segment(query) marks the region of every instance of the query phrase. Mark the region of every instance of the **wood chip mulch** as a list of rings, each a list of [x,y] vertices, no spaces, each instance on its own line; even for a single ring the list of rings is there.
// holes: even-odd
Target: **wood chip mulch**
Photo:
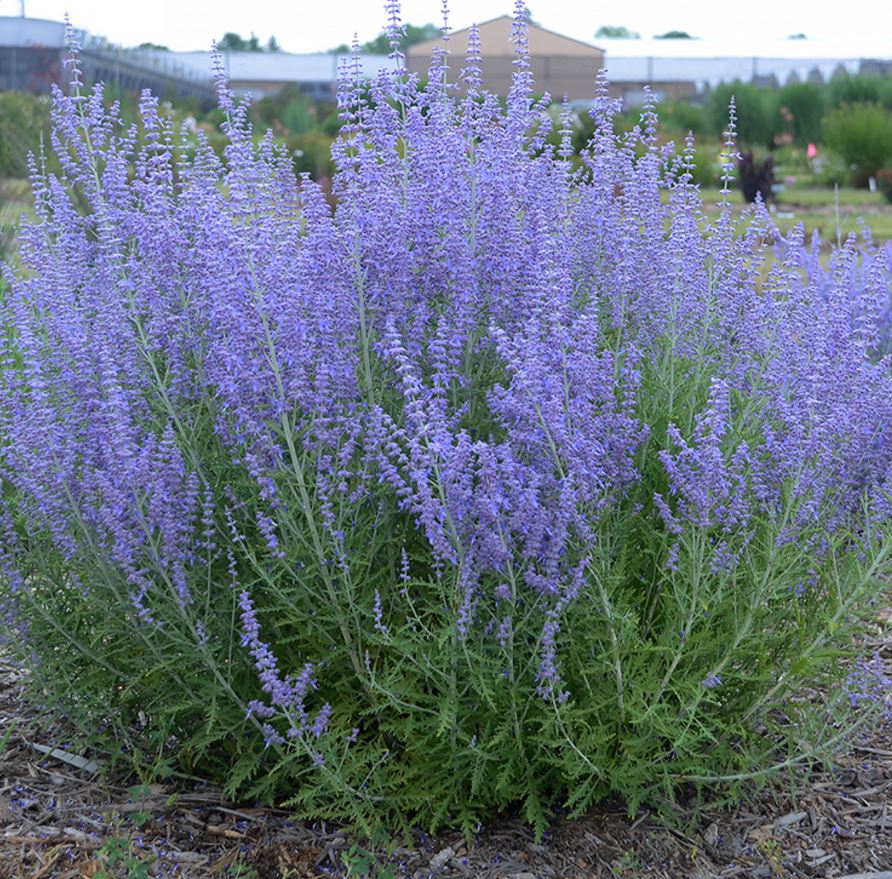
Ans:
[[[0,743],[7,739],[0,755],[0,879],[153,879],[170,876],[185,879],[308,879],[319,876],[434,879],[702,879],[892,879],[892,724],[880,724],[854,741],[830,771],[816,768],[769,785],[737,807],[702,807],[671,828],[646,810],[632,821],[621,806],[601,805],[580,819],[556,818],[542,841],[518,818],[508,817],[480,830],[469,847],[459,834],[417,835],[409,845],[375,845],[334,825],[301,822],[284,810],[245,807],[226,802],[212,785],[155,785],[138,790],[97,780],[95,764],[65,750],[59,732],[40,727],[22,697],[22,671],[0,658]],[[866,647],[882,656],[892,677],[892,612],[886,610],[867,634]]]

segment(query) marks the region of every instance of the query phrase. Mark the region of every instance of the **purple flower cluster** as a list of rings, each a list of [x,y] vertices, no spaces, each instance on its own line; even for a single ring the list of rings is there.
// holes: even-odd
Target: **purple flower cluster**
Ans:
[[[279,672],[278,663],[270,648],[261,638],[260,628],[251,599],[246,591],[241,591],[240,598],[241,618],[243,631],[242,646],[248,648],[254,662],[263,690],[269,696],[269,705],[265,706],[258,702],[252,703],[252,713],[272,718],[277,708],[287,714],[297,734],[303,730],[307,722],[304,700],[309,690],[316,687],[313,665],[307,663],[297,678],[282,678]],[[330,709],[326,707],[323,720],[317,719],[315,726],[323,731]]]
[[[140,126],[125,130],[100,85],[91,94],[55,92],[53,146],[63,174],[33,165],[36,220],[21,232],[22,275],[9,274],[0,380],[0,475],[15,497],[15,524],[5,510],[3,565],[14,573],[23,550],[11,530],[47,539],[73,571],[101,562],[121,573],[140,626],[165,626],[159,610],[173,602],[199,632],[217,633],[212,601],[195,601],[194,582],[226,590],[219,563],[259,584],[240,594],[241,629],[265,699],[251,701],[248,712],[264,721],[268,744],[285,741],[272,719],[287,717],[290,735],[324,736],[334,706],[307,713],[324,642],[363,675],[363,642],[395,632],[421,582],[452,582],[451,613],[459,643],[479,635],[508,657],[533,613],[540,623],[531,678],[546,697],[560,685],[565,613],[600,587],[590,563],[622,509],[655,506],[654,526],[676,565],[685,535],[708,533],[714,572],[734,569],[760,521],[781,522],[785,541],[859,530],[867,503],[879,525],[889,520],[892,478],[892,382],[880,327],[889,307],[890,259],[870,244],[849,243],[824,263],[798,232],[782,240],[759,209],[738,229],[727,204],[707,234],[691,172],[693,144],[678,153],[658,140],[652,100],[627,135],[614,130],[615,104],[602,77],[592,100],[595,136],[577,160],[570,149],[572,117],[533,99],[522,2],[518,4],[516,70],[506,109],[483,89],[476,35],[454,87],[445,52],[436,53],[427,77],[387,70],[366,85],[353,64],[341,70],[342,135],[335,146],[334,206],[310,178],[297,179],[271,135],[258,139],[221,74],[218,83],[228,145],[219,157],[201,132],[176,131],[152,95],[142,96]],[[311,629],[323,606],[344,608],[338,631],[301,643],[301,625],[288,630],[288,669],[260,636],[266,608],[260,594]],[[364,587],[355,549],[368,520],[373,532],[409,535],[391,581]],[[283,600],[272,585],[285,576],[307,590],[306,602]],[[399,7],[390,2],[391,46],[399,54]]]

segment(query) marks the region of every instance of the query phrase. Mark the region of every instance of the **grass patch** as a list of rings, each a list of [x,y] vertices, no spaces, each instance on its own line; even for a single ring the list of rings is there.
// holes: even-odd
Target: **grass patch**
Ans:
[[[834,191],[826,187],[810,187],[806,188],[788,188],[778,193],[777,200],[779,205],[795,205],[820,208],[834,205]],[[840,207],[847,206],[873,206],[881,208],[888,205],[882,194],[864,189],[859,189],[848,187],[839,188],[838,195]]]
[[[0,180],[0,260],[9,259],[14,248],[14,239],[23,214],[33,220],[33,202],[30,190],[30,185],[27,180],[7,178]]]
[[[869,228],[874,239],[879,242],[892,240],[892,209],[881,194],[853,188],[843,188],[839,189],[838,214],[839,229],[837,229],[837,209],[832,188],[807,188],[786,190],[778,194],[776,204],[772,205],[773,218],[779,230],[784,234],[803,223],[807,237],[817,231],[824,241],[836,243],[838,236],[842,241],[851,232],[859,234],[862,222]],[[722,198],[721,191],[709,188],[701,190],[705,212],[709,215],[715,212]],[[733,192],[730,197],[735,210],[743,211],[747,208],[738,192]]]
[[[787,188],[778,193],[776,201],[779,206],[798,206],[817,209],[833,209],[835,202],[834,189],[827,187]],[[889,208],[888,204],[881,193],[850,187],[841,187],[838,191],[839,206]],[[705,204],[712,204],[721,201],[721,191],[716,188],[702,188],[701,193]],[[738,191],[732,192],[732,200],[743,201]]]

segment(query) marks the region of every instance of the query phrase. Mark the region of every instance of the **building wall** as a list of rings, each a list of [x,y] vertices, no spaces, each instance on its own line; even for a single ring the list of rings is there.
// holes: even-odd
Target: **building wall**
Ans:
[[[591,98],[597,73],[604,65],[604,52],[593,46],[532,25],[528,32],[528,45],[535,93],[548,92],[555,100],[560,100],[566,95],[570,101],[585,101]],[[483,83],[486,88],[501,95],[506,95],[510,87],[514,68],[515,48],[511,38],[512,19],[504,16],[479,26],[479,33],[481,46]],[[431,40],[411,46],[407,53],[407,67],[413,72],[423,76],[428,69],[434,48],[443,45],[442,40]],[[468,48],[469,28],[451,34],[448,43],[450,65],[455,81],[464,63]]]
[[[153,53],[114,46],[101,38],[77,30],[74,36],[80,47],[81,67],[85,84],[101,81],[128,91],[138,91],[147,87],[161,97],[194,98],[206,103],[214,101],[214,91],[209,68],[198,74],[174,62],[174,53]],[[53,82],[67,88],[71,77],[64,64],[68,51],[66,47],[66,25],[62,22],[22,17],[0,16],[0,90],[25,91],[47,95]]]
[[[62,81],[62,52],[56,48],[37,46],[24,47],[18,46],[0,46],[0,91],[22,91],[45,95],[49,94],[52,83]]]
[[[560,56],[540,56],[531,58],[531,69],[534,81],[533,88],[535,93],[548,93],[556,101],[562,100],[565,95],[570,102],[586,101],[592,98],[599,66],[582,59],[571,59]],[[507,94],[510,88],[514,71],[513,60],[508,58],[484,58],[482,66],[483,83],[486,89],[503,96]],[[416,66],[413,72],[424,73],[427,65],[422,70]],[[413,70],[411,63],[408,69]]]

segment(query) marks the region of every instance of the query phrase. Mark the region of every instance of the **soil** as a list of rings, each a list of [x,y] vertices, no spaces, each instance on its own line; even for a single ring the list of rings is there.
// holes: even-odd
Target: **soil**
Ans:
[[[0,658],[0,879],[176,878],[305,879],[318,876],[432,879],[559,879],[791,879],[892,879],[892,723],[879,722],[850,743],[831,769],[817,767],[788,774],[734,806],[708,805],[681,807],[671,826],[647,810],[630,819],[621,804],[603,804],[577,820],[558,816],[540,841],[519,818],[510,816],[479,830],[469,846],[459,833],[445,833],[433,838],[418,833],[409,843],[375,843],[325,822],[303,823],[284,810],[245,807],[227,802],[215,787],[205,784],[154,785],[140,789],[97,780],[95,763],[63,750],[47,753],[62,731],[42,727],[22,696],[23,672]],[[865,649],[881,655],[892,678],[892,611],[885,611],[865,635]]]

